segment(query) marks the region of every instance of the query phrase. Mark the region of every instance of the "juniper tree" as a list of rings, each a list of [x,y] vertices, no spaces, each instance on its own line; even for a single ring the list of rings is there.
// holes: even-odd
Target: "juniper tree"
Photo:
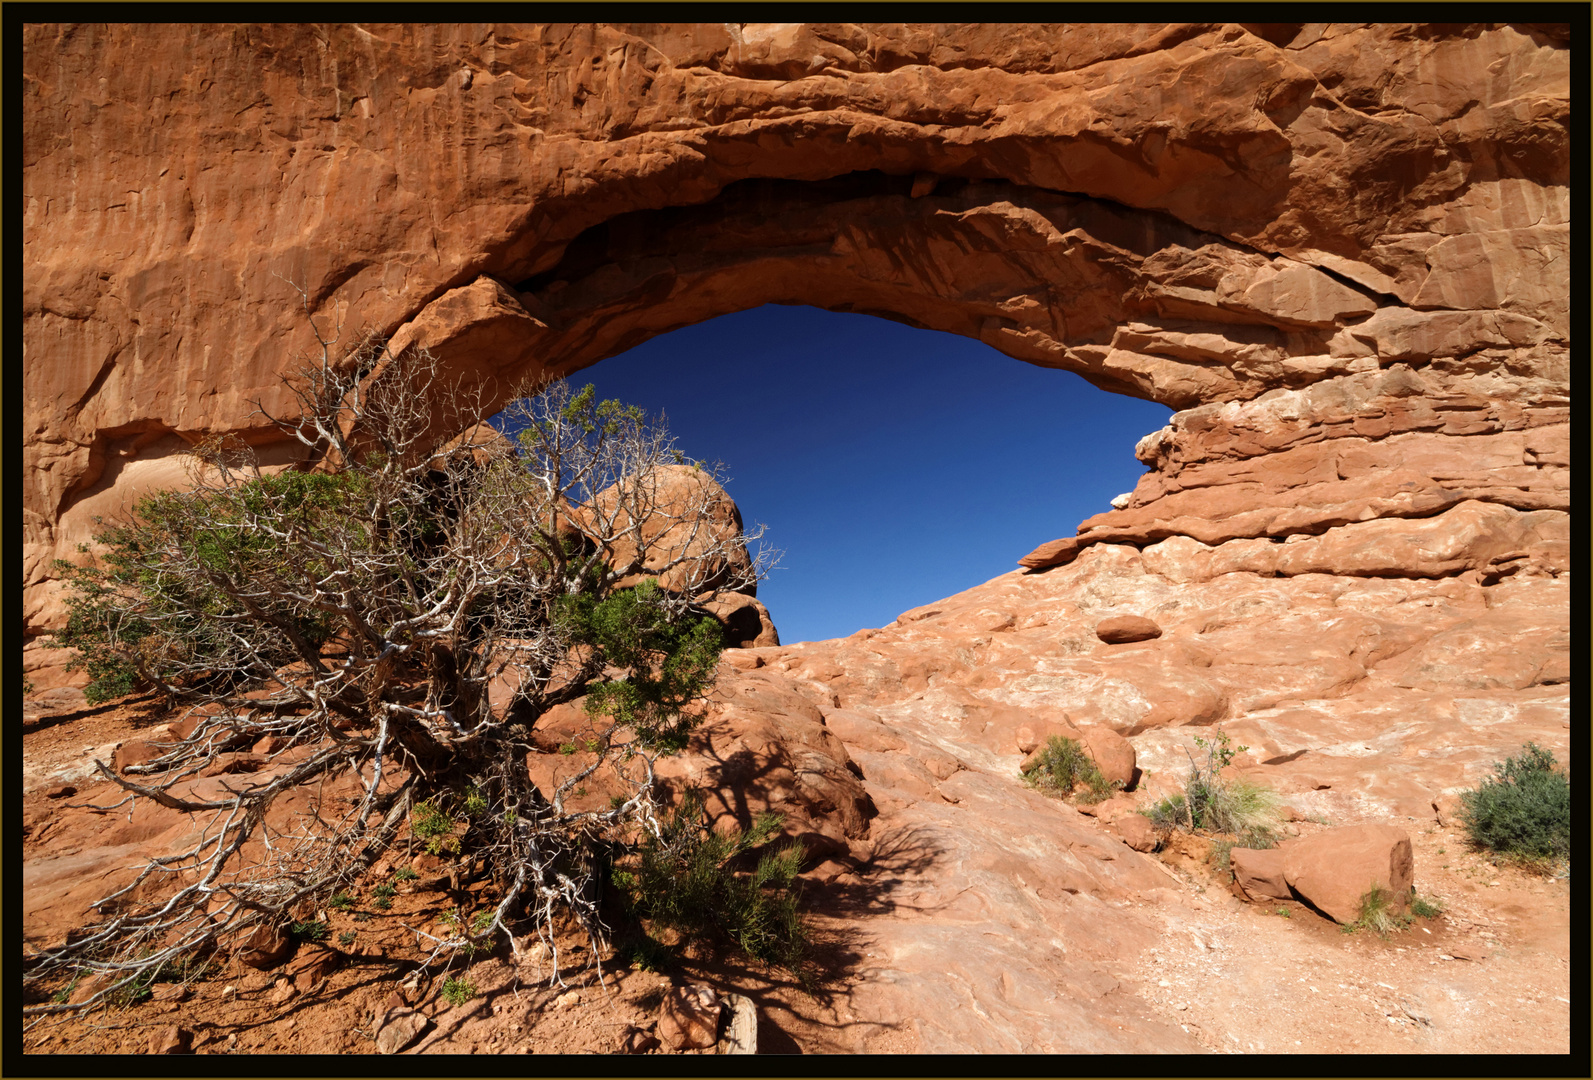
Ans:
[[[369,344],[340,359],[326,340],[291,385],[291,411],[264,418],[306,449],[303,467],[264,469],[244,445],[216,440],[195,448],[191,488],[152,494],[100,534],[89,566],[61,566],[71,588],[69,625],[60,636],[90,675],[91,701],[147,685],[166,697],[187,734],[121,775],[99,762],[98,771],[130,800],[150,799],[204,826],[193,847],[151,860],[135,882],[95,904],[102,917],[65,944],[32,955],[29,980],[70,968],[111,973],[114,980],[86,1005],[179,959],[286,923],[349,887],[404,829],[452,833],[494,880],[495,905],[434,943],[433,955],[507,938],[516,952],[526,924],[557,950],[552,929],[561,911],[577,918],[596,946],[605,935],[594,888],[594,844],[662,835],[655,811],[654,760],[685,743],[719,660],[722,630],[701,606],[723,590],[747,590],[766,572],[770,556],[716,513],[717,484],[669,482],[683,460],[664,427],[633,409],[557,383],[517,400],[506,413],[514,441],[485,424],[479,402],[447,389],[447,374],[424,350],[395,355]],[[554,707],[581,700],[594,719],[590,761],[554,786],[533,783],[527,765],[537,723]],[[193,781],[224,753],[254,746],[269,735],[286,767],[226,778],[219,792],[195,794]],[[287,832],[267,819],[286,793],[341,776],[358,794],[342,808],[322,804]],[[577,809],[571,796],[601,769],[621,792],[604,807]]]

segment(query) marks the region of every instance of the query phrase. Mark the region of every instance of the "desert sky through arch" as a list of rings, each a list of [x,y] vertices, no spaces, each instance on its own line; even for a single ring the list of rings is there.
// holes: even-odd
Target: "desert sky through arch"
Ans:
[[[664,415],[684,454],[723,462],[744,520],[769,525],[768,542],[784,551],[780,566],[758,590],[785,642],[828,639],[887,624],[902,612],[1006,573],[1035,545],[1072,533],[1080,520],[1108,509],[1112,496],[1131,490],[1145,468],[1132,456],[1136,440],[1166,424],[1169,408],[1099,390],[1074,374],[1027,365],[975,340],[864,315],[832,312],[805,306],[767,305],[681,328],[574,374],[572,383]]]

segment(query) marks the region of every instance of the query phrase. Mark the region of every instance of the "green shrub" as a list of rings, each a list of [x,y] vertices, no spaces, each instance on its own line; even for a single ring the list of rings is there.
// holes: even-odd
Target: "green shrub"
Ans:
[[[1568,777],[1557,768],[1553,753],[1529,742],[1519,755],[1496,764],[1493,775],[1479,787],[1461,795],[1460,820],[1473,844],[1527,864],[1542,864],[1570,857],[1570,787]]]
[[[356,939],[356,931],[345,931],[339,934],[338,941],[341,946],[345,948],[351,947]]]
[[[1140,813],[1149,819],[1159,832],[1168,832],[1185,825],[1188,819],[1187,802],[1182,794],[1175,794],[1164,798],[1147,809],[1140,809]]]
[[[334,910],[345,911],[351,909],[354,904],[354,897],[346,892],[339,890],[329,900],[327,906]]]
[[[1437,918],[1442,912],[1441,906],[1435,902],[1417,895],[1412,898],[1410,909],[1413,915],[1426,919]]]
[[[414,836],[425,841],[424,849],[428,854],[437,855],[458,849],[458,839],[452,834],[456,824],[451,817],[429,801],[422,801],[413,808],[411,815],[411,831]]]
[[[1051,736],[1042,750],[1038,761],[1025,777],[1027,784],[1052,797],[1066,797],[1079,788],[1085,789],[1084,800],[1097,802],[1109,796],[1115,788],[1102,775],[1095,761],[1078,741],[1060,736]]]
[[[1206,755],[1199,762],[1191,755],[1191,768],[1182,794],[1169,795],[1142,813],[1162,832],[1182,828],[1226,834],[1235,838],[1227,847],[1270,848],[1276,845],[1281,824],[1280,797],[1272,789],[1245,778],[1224,779],[1221,774],[1237,755],[1247,750],[1245,746],[1234,747],[1226,733],[1219,730],[1211,740],[1195,737],[1194,742]],[[1227,855],[1225,850],[1220,855],[1225,864]]]
[[[1357,920],[1340,927],[1343,933],[1353,933],[1361,929],[1370,929],[1381,937],[1386,937],[1389,932],[1409,926],[1410,916],[1400,911],[1393,893],[1374,883],[1362,896]]]
[[[806,985],[808,934],[800,915],[796,882],[804,852],[798,844],[764,853],[751,871],[735,871],[730,864],[737,857],[768,842],[779,830],[782,818],[773,812],[758,815],[751,830],[718,833],[708,826],[699,795],[689,791],[679,808],[662,823],[660,838],[648,837],[623,864],[613,869],[612,880],[633,916],[679,932],[683,939],[713,945],[729,944],[753,959],[791,971]],[[642,951],[656,953],[655,947],[644,946]]]
[[[406,866],[393,871],[392,880],[399,882],[414,880],[418,879],[419,875],[413,868]]]
[[[296,921],[291,925],[290,932],[292,936],[302,940],[317,942],[324,940],[330,932],[330,928],[327,923],[319,920]]]
[[[449,1005],[458,1006],[473,998],[478,992],[475,986],[467,980],[451,976],[445,980],[441,989],[441,996]]]
[[[1211,793],[1203,816],[1205,828],[1239,837],[1236,846],[1265,849],[1275,846],[1280,822],[1280,797],[1272,789],[1241,777],[1218,785]]]

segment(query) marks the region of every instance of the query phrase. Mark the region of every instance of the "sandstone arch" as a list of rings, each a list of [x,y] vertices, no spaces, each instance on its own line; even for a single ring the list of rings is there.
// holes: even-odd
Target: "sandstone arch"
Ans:
[[[247,401],[266,398],[304,331],[282,277],[305,283],[318,312],[344,305],[370,329],[440,351],[466,379],[508,375],[534,364],[571,371],[673,327],[770,300],[867,311],[980,338],[1007,353],[1185,410],[1139,450],[1153,467],[1130,502],[1028,560],[1051,566],[1093,541],[1263,544],[1383,519],[1430,518],[1470,501],[1508,511],[1482,542],[1412,573],[1506,568],[1516,556],[1554,560],[1568,507],[1569,34],[1561,28],[1189,24],[1163,27],[671,26],[503,27],[26,27],[24,49],[24,583],[27,632],[46,632],[62,616],[48,567],[137,489],[178,480],[174,454],[205,432],[230,429],[258,439]]]

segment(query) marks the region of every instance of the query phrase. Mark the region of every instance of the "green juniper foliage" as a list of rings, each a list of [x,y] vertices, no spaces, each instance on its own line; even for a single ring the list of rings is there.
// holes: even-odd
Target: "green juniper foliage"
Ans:
[[[268,473],[245,446],[214,442],[195,451],[190,489],[146,495],[123,521],[104,524],[83,566],[62,566],[70,620],[56,643],[76,650],[94,703],[149,686],[195,724],[157,761],[108,777],[127,791],[211,822],[205,843],[144,868],[138,881],[93,907],[111,914],[69,944],[47,951],[24,978],[53,978],[88,961],[134,974],[269,925],[323,938],[329,929],[304,912],[346,906],[348,886],[408,829],[424,850],[456,859],[460,872],[488,878],[489,906],[445,944],[464,953],[535,928],[547,937],[571,914],[599,947],[607,936],[594,876],[601,852],[653,833],[655,761],[685,746],[716,673],[724,633],[704,608],[719,591],[747,589],[766,574],[774,553],[750,549],[762,532],[720,529],[716,472],[704,466],[695,493],[667,483],[680,455],[666,432],[637,409],[556,383],[513,404],[504,415],[520,437],[511,441],[481,422],[485,414],[423,350],[394,356],[372,345],[340,359],[313,321],[323,354],[288,385],[297,414],[264,417],[309,450],[306,465]],[[780,958],[795,933],[794,911],[773,901],[796,856],[781,856],[750,875],[752,894],[729,875],[718,926],[760,958]],[[197,801],[175,786],[223,750],[247,746],[269,734],[311,749],[286,775]],[[239,865],[280,795],[340,774],[363,786],[347,810],[319,815],[258,867]],[[532,780],[527,757],[543,751],[534,730],[549,710],[581,700],[595,722],[582,758],[545,789]],[[600,777],[625,795],[599,810],[567,806]],[[668,546],[673,528],[693,536],[690,552]],[[390,884],[373,893],[376,910],[392,906]]]

